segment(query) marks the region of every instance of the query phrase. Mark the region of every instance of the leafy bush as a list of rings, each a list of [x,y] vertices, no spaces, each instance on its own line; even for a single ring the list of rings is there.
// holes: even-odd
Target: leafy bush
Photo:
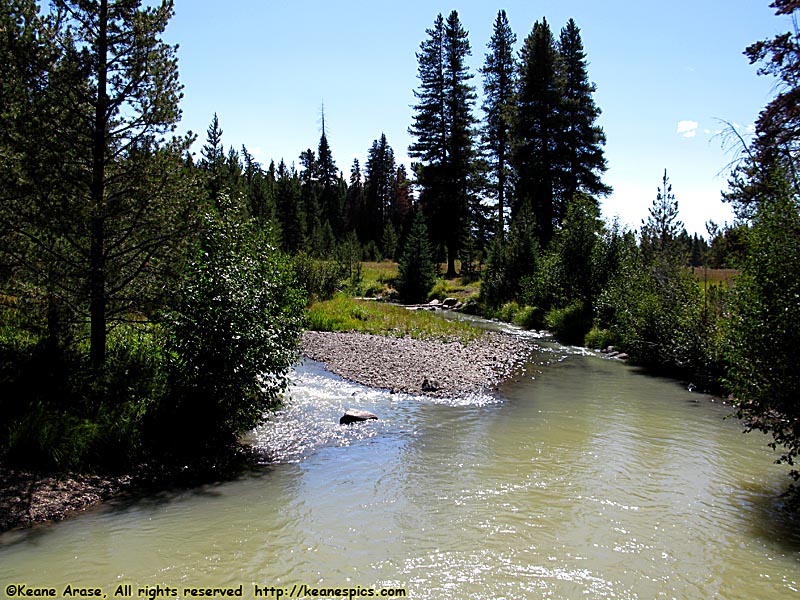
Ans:
[[[583,345],[588,348],[597,349],[604,349],[614,345],[617,343],[617,338],[609,329],[601,329],[596,326],[594,326],[585,336]]]
[[[437,299],[441,301],[450,296],[450,288],[449,284],[446,280],[442,279],[437,279],[436,282],[431,290],[428,294],[427,299],[430,300]]]
[[[513,315],[513,323],[525,329],[531,330],[540,328],[543,323],[543,313],[539,308],[530,306],[523,306]]]
[[[520,308],[519,304],[514,301],[510,302],[507,302],[500,307],[494,314],[495,318],[501,321],[509,323],[513,322],[515,315],[519,312]]]
[[[780,180],[774,183],[783,187],[775,198],[763,198],[756,207],[751,231],[748,237],[748,256],[735,286],[732,301],[732,316],[726,328],[728,344],[726,381],[737,402],[737,415],[745,420],[749,430],[760,430],[773,436],[772,447],[782,446],[781,461],[793,466],[800,455],[800,405],[797,400],[800,378],[795,352],[800,345],[800,281],[797,275],[800,265],[800,214],[796,198]],[[796,468],[791,472],[796,481],[800,478],[800,473]]]
[[[296,274],[298,284],[304,291],[308,299],[326,300],[332,298],[339,289],[345,276],[340,263],[326,260],[316,259],[303,251],[293,257],[292,262],[293,268]]]
[[[189,267],[174,308],[168,316],[170,335],[168,345],[171,355],[171,402],[161,407],[160,419],[172,437],[176,431],[187,432],[188,440],[178,440],[196,446],[199,441],[209,441],[213,444],[233,440],[235,436],[254,427],[261,419],[265,411],[277,404],[287,384],[288,371],[296,360],[300,333],[303,326],[305,297],[288,260],[263,240],[252,225],[209,216],[203,247]]]
[[[54,346],[45,339],[24,344],[15,344],[5,337],[0,344],[0,382],[3,392],[0,408],[0,446],[11,463],[32,468],[57,469],[98,468],[113,469],[127,468],[136,461],[143,451],[142,429],[146,412],[157,404],[164,393],[165,359],[158,330],[152,324],[141,322],[128,324],[113,329],[110,335],[106,365],[101,373],[90,367],[86,348],[65,349]]]
[[[583,344],[585,336],[591,325],[591,315],[581,301],[577,301],[565,307],[549,309],[545,317],[545,325],[555,336],[561,343],[576,345]]]

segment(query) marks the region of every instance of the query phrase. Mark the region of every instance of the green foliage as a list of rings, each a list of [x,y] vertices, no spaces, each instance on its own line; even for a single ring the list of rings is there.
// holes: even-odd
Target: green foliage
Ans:
[[[487,264],[481,287],[481,301],[491,310],[510,300],[519,296],[523,288],[523,282],[537,270],[537,264],[539,260],[537,243],[534,232],[534,222],[531,212],[525,209],[513,221],[506,242],[497,237],[490,248]]]
[[[513,323],[525,329],[539,329],[542,325],[544,321],[544,316],[542,312],[539,308],[531,306],[524,306],[517,310],[513,317]]]
[[[276,406],[287,383],[288,370],[296,359],[305,300],[288,260],[267,244],[250,223],[227,219],[224,214],[220,217],[207,215],[206,232],[201,249],[190,264],[173,310],[166,316],[171,335],[167,346],[172,356],[170,378],[172,403],[161,407],[161,419],[167,431],[182,430],[195,445],[199,441],[225,442],[256,425],[266,410]]]
[[[420,87],[413,92],[419,103],[414,106],[415,113],[409,133],[417,139],[409,148],[409,155],[421,161],[413,164],[418,183],[422,187],[420,203],[430,222],[432,243],[447,248],[447,278],[456,277],[455,260],[461,249],[464,231],[470,221],[470,197],[473,193],[475,167],[474,130],[475,119],[472,110],[476,96],[470,81],[472,77],[466,61],[471,52],[468,36],[460,21],[458,13],[454,9],[446,20],[439,13],[432,29],[427,30],[428,38],[422,42],[417,56]]]
[[[306,297],[310,300],[323,300],[330,299],[340,289],[344,276],[341,265],[335,261],[318,259],[312,257],[304,251],[294,256],[291,261],[297,277],[298,284],[305,292]]]
[[[559,341],[566,344],[579,345],[583,344],[585,336],[591,325],[591,313],[583,303],[578,300],[565,307],[552,308],[546,313],[544,321],[546,328],[554,334]]]
[[[505,228],[505,212],[511,189],[512,172],[510,164],[511,150],[511,118],[516,87],[516,63],[514,55],[516,36],[511,29],[505,11],[499,10],[494,24],[492,36],[487,46],[489,51],[486,56],[481,72],[483,76],[484,102],[482,106],[485,116],[482,131],[482,141],[489,169],[488,178],[497,199],[497,214],[495,230],[502,240]]]
[[[402,299],[410,303],[417,303],[425,301],[436,280],[436,274],[434,264],[431,257],[431,251],[424,217],[421,212],[417,212],[413,224],[406,238],[405,244],[398,267],[397,289]]]
[[[2,335],[0,341],[0,383],[4,392],[0,407],[0,450],[10,462],[31,468],[58,469],[98,468],[111,469],[126,469],[138,459],[144,451],[143,432],[146,413],[162,399],[166,382],[165,357],[160,329],[146,322],[133,322],[114,329],[109,338],[109,350],[106,365],[102,372],[90,370],[87,349],[71,350],[55,346],[45,338],[29,334],[24,342],[20,336]]]
[[[387,259],[394,260],[397,256],[398,252],[397,251],[399,240],[394,227],[391,223],[388,223],[384,229],[384,230],[381,242],[382,253]]]
[[[583,346],[594,349],[605,349],[618,343],[615,335],[609,329],[601,329],[596,326],[593,326],[584,338]]]
[[[728,341],[726,382],[737,402],[738,415],[745,420],[748,428],[770,433],[773,439],[772,447],[783,447],[782,461],[792,465],[800,453],[800,406],[797,401],[797,391],[800,387],[800,372],[797,368],[795,353],[800,343],[800,285],[797,274],[800,269],[800,206],[786,185],[782,194],[772,197],[762,197],[758,202],[748,240],[748,257],[734,288],[731,301],[731,318],[726,327]],[[796,469],[792,474],[797,481],[800,477]]]

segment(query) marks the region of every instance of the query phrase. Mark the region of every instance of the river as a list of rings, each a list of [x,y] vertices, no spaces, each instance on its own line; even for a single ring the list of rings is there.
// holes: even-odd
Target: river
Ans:
[[[787,467],[777,466],[762,434],[744,435],[726,404],[687,390],[675,381],[647,376],[620,362],[554,347],[535,353],[526,371],[493,395],[446,401],[371,390],[340,380],[310,361],[298,366],[287,406],[249,438],[270,460],[232,481],[107,504],[69,521],[0,536],[0,584],[23,583],[29,586],[101,586],[110,599],[118,584],[131,584],[134,591],[145,586],[239,586],[252,598],[252,584],[290,588],[294,583],[318,587],[405,588],[413,598],[600,598],[755,599],[800,597],[800,529],[783,513],[779,496],[787,481]],[[381,420],[343,427],[336,422],[346,407],[370,410]]]

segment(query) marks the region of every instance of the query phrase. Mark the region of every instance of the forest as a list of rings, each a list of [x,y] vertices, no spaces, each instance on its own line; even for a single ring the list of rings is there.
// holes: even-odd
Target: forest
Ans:
[[[426,303],[437,282],[457,279],[477,285],[465,308],[478,314],[552,332],[561,343],[625,351],[632,362],[734,400],[746,428],[768,432],[790,466],[800,451],[800,418],[794,392],[798,382],[790,354],[800,339],[800,212],[797,164],[800,36],[794,30],[744,49],[752,64],[781,83],[759,116],[754,141],[742,145],[725,197],[737,212],[734,224],[708,226],[708,239],[687,233],[679,218],[678,201],[665,168],[646,219],[637,231],[603,219],[600,202],[613,191],[603,182],[605,141],[579,26],[572,18],[557,30],[543,17],[519,45],[504,10],[498,12],[480,71],[472,74],[466,60],[474,50],[457,12],[436,16],[417,49],[418,75],[414,90],[410,170],[397,162],[389,140],[376,132],[363,166],[355,159],[345,176],[327,139],[324,113],[319,141],[298,156],[262,166],[245,147],[223,142],[224,115],[213,115],[198,157],[191,152],[196,136],[176,132],[181,118],[177,49],[161,39],[174,10],[170,0],[143,7],[141,0],[54,0],[47,8],[32,0],[8,0],[0,11],[0,461],[48,469],[127,469],[147,461],[177,461],[236,447],[236,440],[280,404],[307,323],[306,306],[337,294],[372,295],[362,279],[362,262],[397,261],[397,275],[380,292],[388,301]],[[797,17],[798,0],[774,0],[776,15]],[[707,281],[706,268],[735,270],[731,280]]]

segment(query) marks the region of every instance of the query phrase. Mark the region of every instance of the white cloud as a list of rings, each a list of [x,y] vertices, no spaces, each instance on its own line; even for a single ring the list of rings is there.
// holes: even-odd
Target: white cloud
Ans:
[[[685,138],[692,138],[696,136],[699,125],[698,121],[688,120],[683,120],[678,122],[676,133],[680,135]]]

